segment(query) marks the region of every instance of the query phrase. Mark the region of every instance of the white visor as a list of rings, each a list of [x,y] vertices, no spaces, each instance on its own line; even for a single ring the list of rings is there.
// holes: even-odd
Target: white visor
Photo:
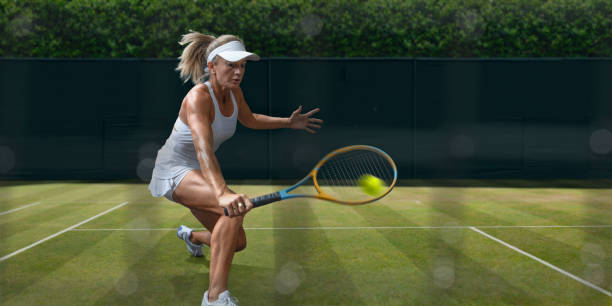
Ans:
[[[232,41],[222,45],[214,49],[207,58],[207,62],[212,62],[214,58],[218,55],[224,59],[231,62],[236,62],[245,59],[253,61],[257,61],[261,58],[259,56],[251,52],[247,52],[244,46],[238,41]]]

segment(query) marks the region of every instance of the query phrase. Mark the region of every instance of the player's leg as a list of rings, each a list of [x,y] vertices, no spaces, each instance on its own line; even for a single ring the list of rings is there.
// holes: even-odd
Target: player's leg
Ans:
[[[224,214],[223,208],[217,205],[217,199],[212,189],[203,177],[201,172],[198,170],[190,170],[184,177],[174,191],[172,195],[172,200],[181,204],[191,209],[195,209],[212,213],[218,215]]]
[[[191,170],[183,179],[173,194],[173,199],[189,208],[201,212],[205,222],[210,224],[203,224],[211,231],[209,243],[211,248],[210,267],[210,280],[208,293],[209,301],[214,301],[218,298],[219,294],[227,290],[227,284],[231,263],[233,259],[234,253],[237,248],[243,220],[243,217],[236,217],[230,218],[225,216],[221,207],[216,204],[216,199],[214,193],[202,176],[201,172],[197,170]],[[211,225],[213,217],[209,215],[212,215],[218,219]],[[202,240],[207,240],[206,236],[202,236]]]
[[[217,299],[219,294],[227,290],[227,285],[230,267],[237,247],[237,238],[239,235],[243,217],[235,217],[231,218],[223,216],[216,222],[211,235],[210,260],[210,268],[209,276],[210,280],[208,293],[209,301],[213,301]]]
[[[193,231],[191,234],[191,242],[197,244],[204,244],[210,246],[211,237],[212,230],[220,216],[195,209],[191,209],[192,213],[207,230],[208,231]],[[246,246],[246,235],[243,227],[240,226],[236,244],[236,252],[243,250]]]

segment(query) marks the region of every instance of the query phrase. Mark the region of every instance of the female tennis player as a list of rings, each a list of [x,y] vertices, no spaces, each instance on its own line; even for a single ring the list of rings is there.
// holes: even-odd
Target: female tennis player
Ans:
[[[239,86],[244,75],[247,60],[258,61],[259,56],[246,50],[242,41],[234,35],[223,35],[217,38],[196,32],[190,32],[182,37],[180,44],[185,46],[177,69],[185,82],[191,80],[195,85],[184,98],[171,134],[158,153],[149,188],[153,196],[164,196],[170,200],[185,205],[207,230],[196,232],[185,226],[180,226],[177,232],[180,239],[184,240],[190,253],[195,256],[202,256],[202,244],[210,247],[209,289],[204,293],[202,305],[233,305],[237,303],[227,289],[228,276],[234,253],[246,247],[246,237],[242,225],[244,216],[253,206],[246,195],[235,193],[228,188],[222,174],[215,153],[221,144],[234,134],[237,120],[246,127],[254,129],[267,129],[290,128],[315,133],[323,120],[310,117],[318,112],[318,108],[303,114],[301,106],[287,118],[274,117],[252,113]],[[228,210],[229,218],[224,215],[224,208]]]

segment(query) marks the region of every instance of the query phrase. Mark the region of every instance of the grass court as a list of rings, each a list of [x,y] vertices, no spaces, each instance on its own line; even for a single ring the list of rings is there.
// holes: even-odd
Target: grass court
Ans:
[[[244,305],[612,305],[612,186],[612,181],[497,181],[493,183],[443,181],[423,183],[403,181],[383,200],[364,206],[343,206],[315,200],[294,199],[256,209],[247,215],[244,225],[248,241],[247,249],[236,254],[230,275],[229,289]],[[199,305],[208,283],[208,249],[202,258],[191,257],[175,231],[180,224],[201,228],[188,209],[162,198],[152,198],[144,183],[18,182],[4,181],[0,188],[0,305]],[[233,182],[229,188],[253,196],[277,190],[280,186]]]

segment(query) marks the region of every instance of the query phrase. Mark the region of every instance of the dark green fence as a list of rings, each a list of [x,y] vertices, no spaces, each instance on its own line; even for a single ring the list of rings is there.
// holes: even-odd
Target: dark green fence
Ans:
[[[330,150],[349,144],[370,144],[386,150],[396,160],[401,178],[612,178],[612,59],[550,59],[456,60],[434,59],[318,59],[272,58],[249,64],[243,86],[249,104],[254,112],[286,117],[301,104],[307,110],[319,106],[322,111],[317,116],[325,120],[324,128],[316,135],[291,130],[255,131],[239,126],[236,135],[222,146],[217,153],[225,176],[234,179],[261,178],[296,178],[302,176],[321,157]],[[169,135],[183,96],[191,86],[181,83],[175,70],[176,60],[83,60],[1,59],[0,67],[0,179],[148,179],[157,150]]]

